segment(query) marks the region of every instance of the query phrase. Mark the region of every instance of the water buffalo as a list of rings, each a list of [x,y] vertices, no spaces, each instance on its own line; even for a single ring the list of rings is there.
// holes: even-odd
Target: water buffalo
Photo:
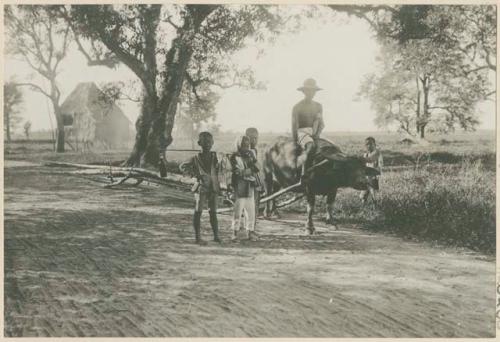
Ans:
[[[315,229],[312,218],[314,212],[315,200],[316,195],[327,195],[327,222],[334,225],[333,206],[338,188],[349,187],[359,190],[367,190],[370,186],[370,179],[379,174],[377,170],[365,166],[365,161],[360,157],[344,155],[339,148],[327,140],[321,138],[318,143],[317,151],[312,166],[323,161],[323,163],[312,171],[310,179],[305,185],[293,190],[297,192],[304,193],[307,199],[307,216],[306,227],[309,233],[313,234]],[[266,149],[263,162],[263,169],[267,195],[271,194],[282,188],[295,184],[300,180],[298,172],[305,160],[305,155],[297,152],[297,148],[290,138],[280,137],[275,143]],[[274,201],[267,201],[266,206],[266,216],[276,209]]]

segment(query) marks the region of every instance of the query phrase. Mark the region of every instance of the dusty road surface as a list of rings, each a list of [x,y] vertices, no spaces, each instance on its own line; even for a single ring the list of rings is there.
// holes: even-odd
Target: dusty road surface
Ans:
[[[120,190],[103,189],[99,184],[80,177],[54,174],[53,169],[14,163],[5,167],[5,336],[151,336],[310,337],[494,337],[495,311],[495,265],[492,258],[460,250],[433,247],[420,243],[411,243],[387,235],[370,233],[358,227],[341,223],[337,232],[319,224],[317,237],[302,237],[302,217],[293,214],[277,222],[259,221],[260,241],[229,243],[229,215],[220,215],[223,245],[211,243],[203,247],[194,246],[191,224],[191,196],[180,191],[148,187]],[[212,238],[206,214],[203,218],[205,240]]]

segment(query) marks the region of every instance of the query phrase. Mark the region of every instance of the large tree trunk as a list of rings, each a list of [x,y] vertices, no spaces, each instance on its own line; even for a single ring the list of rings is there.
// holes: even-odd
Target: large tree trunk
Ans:
[[[153,165],[157,165],[159,161],[160,155],[173,142],[172,133],[179,98],[192,52],[189,47],[186,35],[182,35],[173,41],[172,47],[168,52],[166,60],[167,72],[165,77],[164,86],[159,104],[159,115],[155,117],[150,128],[147,140],[147,145],[145,153],[145,158],[146,162]]]
[[[58,89],[55,77],[56,77],[56,73],[53,71],[49,78],[51,88],[50,95],[50,99],[52,103],[53,108],[56,119],[57,127],[57,132],[56,153],[65,153],[65,136],[63,115],[59,103],[60,93]]]
[[[61,122],[61,124],[58,123],[57,128],[57,133],[56,152],[59,153],[64,153],[65,151],[65,137],[64,126]]]
[[[173,141],[172,132],[180,94],[192,53],[190,46],[193,42],[194,34],[204,20],[217,6],[197,5],[188,5],[183,26],[177,30],[178,36],[172,41],[172,45],[167,54],[165,64],[165,72],[161,74],[162,92],[157,97],[156,82],[156,67],[154,60],[154,48],[152,55],[144,59],[150,73],[149,77],[153,81],[151,85],[145,84],[146,89],[155,89],[149,91],[150,99],[143,99],[143,108],[140,116],[136,124],[137,133],[135,146],[127,164],[132,165],[143,164],[158,165],[160,156]],[[154,46],[153,34],[149,34],[149,46]],[[154,24],[150,30],[153,32]],[[154,92],[155,96],[151,97]]]
[[[54,110],[56,118],[57,126],[57,133],[56,152],[59,153],[64,153],[65,151],[65,140],[64,123],[62,115],[58,106],[54,105]]]
[[[425,75],[422,79],[421,77],[423,96],[423,112],[420,118],[417,131],[421,139],[425,139],[425,129],[430,119],[430,106],[429,102],[430,84],[430,79],[428,75]]]
[[[420,138],[423,139],[425,138],[425,130],[426,124],[422,125],[420,127]]]
[[[158,102],[156,94],[146,94],[142,100],[141,112],[136,122],[136,137],[134,146],[131,154],[125,164],[128,166],[140,166],[144,161],[143,157],[147,148],[148,142],[148,135],[154,116],[158,114]]]

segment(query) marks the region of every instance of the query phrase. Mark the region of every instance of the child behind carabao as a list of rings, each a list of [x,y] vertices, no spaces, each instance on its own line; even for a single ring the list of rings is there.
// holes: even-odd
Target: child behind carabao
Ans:
[[[199,134],[198,145],[201,147],[202,151],[193,157],[187,162],[180,165],[180,169],[183,173],[187,173],[196,178],[196,182],[192,189],[195,197],[195,207],[193,219],[193,224],[195,232],[196,244],[206,244],[201,238],[201,217],[204,206],[208,206],[209,210],[210,221],[214,236],[214,241],[221,242],[218,233],[217,206],[217,202],[220,191],[220,186],[218,178],[218,162],[216,153],[211,151],[214,142],[213,137],[210,132],[202,132]]]
[[[365,140],[366,151],[363,156],[366,162],[366,166],[376,169],[380,174],[383,166],[383,157],[381,152],[377,147],[375,139],[372,137],[367,137]],[[379,189],[379,176],[368,176],[370,185],[368,189],[362,192],[361,197],[363,203],[366,203],[369,197],[371,196],[373,201],[375,200],[376,191],[380,190]]]

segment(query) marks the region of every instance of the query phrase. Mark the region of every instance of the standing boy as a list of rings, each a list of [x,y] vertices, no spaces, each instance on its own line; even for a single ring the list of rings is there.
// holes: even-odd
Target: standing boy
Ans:
[[[188,173],[192,176],[196,177],[197,181],[193,187],[192,191],[194,192],[195,200],[195,207],[193,219],[193,224],[195,232],[196,244],[206,244],[201,238],[201,215],[204,207],[208,204],[210,221],[214,236],[214,241],[221,242],[218,234],[217,203],[218,195],[220,192],[220,186],[218,178],[218,162],[216,154],[217,153],[210,151],[214,143],[212,134],[208,132],[202,132],[199,134],[198,145],[203,149],[188,162],[181,164],[180,168],[182,172]]]

